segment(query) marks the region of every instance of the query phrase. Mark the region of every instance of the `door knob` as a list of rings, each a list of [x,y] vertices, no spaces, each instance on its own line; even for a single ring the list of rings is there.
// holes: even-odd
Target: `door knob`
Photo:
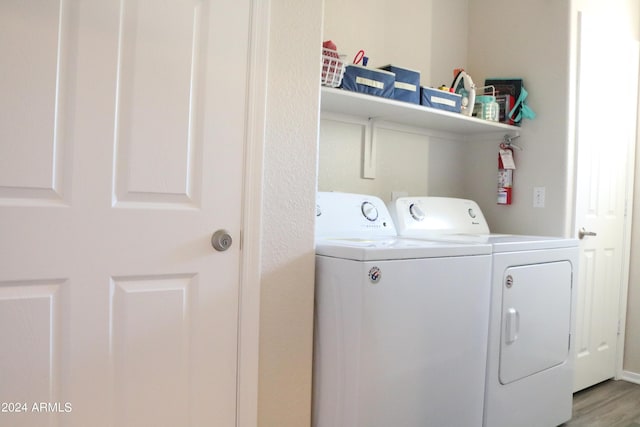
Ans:
[[[214,249],[218,251],[225,251],[231,247],[232,243],[232,238],[229,233],[229,232],[223,229],[220,229],[213,233],[211,239],[211,243]]]
[[[588,231],[583,227],[578,231],[578,235],[579,239],[583,239],[586,236],[596,236],[597,234],[596,232]]]

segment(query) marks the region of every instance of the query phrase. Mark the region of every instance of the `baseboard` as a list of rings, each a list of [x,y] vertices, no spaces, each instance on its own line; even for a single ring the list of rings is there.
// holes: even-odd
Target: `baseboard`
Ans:
[[[618,378],[620,379],[637,384],[640,384],[640,373],[638,373],[627,371],[622,371],[621,376]]]

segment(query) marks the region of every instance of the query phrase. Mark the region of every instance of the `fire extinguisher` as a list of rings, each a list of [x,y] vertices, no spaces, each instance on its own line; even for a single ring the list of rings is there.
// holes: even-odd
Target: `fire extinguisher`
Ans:
[[[513,178],[513,173],[515,169],[515,166],[512,147],[509,144],[501,143],[498,158],[498,177],[497,200],[497,204],[502,205],[512,205]]]

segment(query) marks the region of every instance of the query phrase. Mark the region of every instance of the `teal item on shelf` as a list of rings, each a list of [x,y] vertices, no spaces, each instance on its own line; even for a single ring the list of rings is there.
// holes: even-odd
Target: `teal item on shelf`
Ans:
[[[536,116],[534,111],[526,104],[526,100],[528,93],[524,87],[523,78],[490,78],[485,80],[485,86],[494,86],[497,95],[507,95],[511,96],[514,103],[513,107],[506,114],[505,122],[513,125],[520,126],[523,119],[534,119]]]
[[[480,119],[497,122],[499,119],[499,115],[500,111],[499,105],[496,101],[496,97],[492,95],[477,95],[475,101],[473,116],[480,118]]]

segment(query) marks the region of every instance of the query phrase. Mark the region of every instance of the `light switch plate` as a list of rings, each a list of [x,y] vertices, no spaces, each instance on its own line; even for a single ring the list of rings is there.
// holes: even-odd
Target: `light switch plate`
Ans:
[[[533,192],[533,207],[536,208],[544,208],[545,206],[545,198],[546,188],[544,187],[534,187]]]

